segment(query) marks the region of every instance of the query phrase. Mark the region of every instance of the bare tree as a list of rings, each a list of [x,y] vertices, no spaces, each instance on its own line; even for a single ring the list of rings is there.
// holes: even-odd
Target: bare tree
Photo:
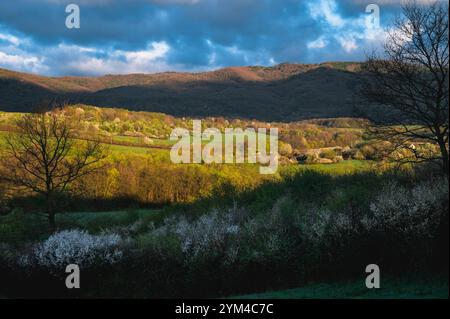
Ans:
[[[364,112],[371,120],[373,125],[369,128],[370,136],[376,140],[391,142],[391,147],[387,149],[387,156],[403,151],[404,155],[395,159],[403,163],[418,162],[430,162],[437,163],[448,176],[449,170],[449,100],[448,89],[449,81],[448,4],[421,5],[415,2],[404,6],[402,15],[388,32],[383,55],[372,54],[362,68],[364,79],[360,96],[363,98]]]
[[[93,172],[101,167],[100,161],[106,157],[106,153],[100,143],[95,141],[81,141],[76,139],[74,127],[61,111],[26,114],[17,121],[18,133],[9,135],[6,140],[6,146],[1,175],[2,179],[19,189],[27,190],[42,195],[45,199],[46,211],[51,229],[56,229],[55,216],[56,212],[55,201],[56,196],[66,191],[70,184],[79,178]]]

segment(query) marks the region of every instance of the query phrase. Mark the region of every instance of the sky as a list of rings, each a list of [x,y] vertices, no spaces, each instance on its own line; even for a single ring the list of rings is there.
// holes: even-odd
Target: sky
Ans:
[[[170,71],[183,71],[196,72],[217,69],[221,67],[255,65],[271,66],[281,63],[319,63],[329,61],[361,61],[370,50],[380,48],[385,36],[386,29],[400,13],[400,0],[188,0],[0,0],[0,68],[56,76],[94,76],[107,74],[152,73]],[[80,10],[80,27],[68,29],[65,20],[72,12],[66,13],[66,5],[77,4]],[[376,20],[376,10],[366,12],[367,5],[378,4],[380,18]]]

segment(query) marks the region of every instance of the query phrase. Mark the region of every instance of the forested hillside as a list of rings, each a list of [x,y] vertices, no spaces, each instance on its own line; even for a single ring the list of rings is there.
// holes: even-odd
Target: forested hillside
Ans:
[[[122,107],[134,110],[160,112],[177,116],[222,116],[227,117],[279,121],[289,121],[312,118],[354,116],[352,99],[358,82],[357,76],[358,64],[350,63],[324,63],[311,65],[295,64],[282,64],[272,67],[231,67],[210,72],[198,73],[181,73],[171,72],[151,74],[109,75],[101,77],[63,77],[59,78],[20,73],[0,69],[0,111],[32,111],[35,104],[44,99],[59,97],[69,102],[76,102],[105,107]]]

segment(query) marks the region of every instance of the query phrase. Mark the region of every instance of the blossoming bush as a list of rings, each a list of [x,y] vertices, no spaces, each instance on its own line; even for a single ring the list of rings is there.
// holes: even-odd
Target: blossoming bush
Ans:
[[[144,236],[140,237],[139,242],[147,247],[150,245],[154,247],[160,246],[163,241],[172,244],[174,239],[176,240],[179,250],[187,260],[191,260],[202,257],[223,255],[230,246],[237,242],[241,229],[238,220],[239,213],[231,209],[222,211],[214,210],[200,217],[196,220],[189,220],[184,216],[166,219],[163,225],[152,230]]]
[[[119,246],[122,241],[119,235],[113,234],[92,235],[85,231],[81,230],[64,230],[51,235],[47,240],[33,247],[30,253],[23,255],[20,259],[21,264],[25,266],[31,266],[35,264],[41,266],[58,269],[66,266],[69,264],[76,264],[82,267],[105,264],[113,264],[120,260],[123,254]]]
[[[188,223],[184,218],[174,225],[174,232],[180,237],[181,243],[181,248],[183,252],[195,256],[210,249],[215,250],[221,250],[226,243],[227,236],[231,236],[237,234],[239,231],[239,226],[232,222],[233,216],[230,214],[226,214],[220,215],[218,211],[216,210],[208,214],[201,216],[198,220],[191,223]]]
[[[364,240],[371,245],[370,249],[377,250],[380,263],[388,264],[392,267],[399,265],[411,270],[425,269],[429,267],[434,253],[438,231],[443,214],[448,210],[448,180],[444,178],[435,178],[428,181],[423,181],[411,187],[402,185],[397,182],[389,182],[382,188],[378,195],[369,205],[369,212],[361,218],[361,223],[365,230]]]
[[[432,239],[439,224],[440,218],[444,210],[449,208],[444,207],[446,200],[448,201],[449,186],[447,178],[439,178],[429,181],[420,183],[411,188],[404,187],[395,182],[391,182],[384,187],[376,199],[370,205],[370,210],[371,214],[362,220],[369,231],[378,231],[395,232],[405,239]]]
[[[385,271],[425,270],[441,215],[448,207],[448,180],[440,178],[409,184],[403,178],[394,184],[389,176],[377,183],[367,182],[361,177],[355,180],[350,177],[331,179],[321,175],[318,185],[311,185],[315,180],[312,175],[305,177],[307,181],[293,183],[288,189],[275,194],[272,200],[258,206],[248,199],[232,206],[212,209],[199,216],[186,213],[175,213],[165,220],[140,220],[128,226],[117,226],[105,233],[93,235],[81,230],[69,230],[56,233],[43,242],[33,246],[28,253],[15,253],[13,246],[0,244],[0,271],[3,261],[14,259],[19,254],[22,265],[37,266],[35,270],[52,274],[69,263],[75,263],[88,268],[84,275],[89,276],[90,283],[102,296],[107,292],[144,297],[217,297],[258,290],[275,289],[311,280],[334,280],[359,276],[367,264],[376,263]],[[96,265],[106,265],[114,271],[100,272]]]
[[[265,212],[259,213],[244,220],[241,226],[242,230],[239,256],[238,261],[244,264],[264,264],[277,263],[283,260],[283,262],[289,259],[295,252],[295,244],[299,239],[295,225],[298,215],[299,208],[290,196],[286,195],[279,198],[274,204],[272,208]]]

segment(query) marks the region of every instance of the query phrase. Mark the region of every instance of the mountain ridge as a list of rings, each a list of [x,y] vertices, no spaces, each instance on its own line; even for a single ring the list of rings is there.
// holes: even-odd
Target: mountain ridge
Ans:
[[[357,84],[357,75],[360,64],[356,62],[329,62],[320,64],[281,64],[271,67],[255,66],[229,67],[211,71],[195,73],[183,72],[167,72],[151,74],[142,73],[119,75],[107,75],[95,77],[83,77],[73,76],[51,77],[0,69],[0,111],[31,111],[40,100],[59,98],[72,103],[84,103],[102,107],[122,107],[132,110],[153,111],[179,116],[217,116],[251,118],[266,120],[295,120],[311,118],[352,116],[351,97]]]

